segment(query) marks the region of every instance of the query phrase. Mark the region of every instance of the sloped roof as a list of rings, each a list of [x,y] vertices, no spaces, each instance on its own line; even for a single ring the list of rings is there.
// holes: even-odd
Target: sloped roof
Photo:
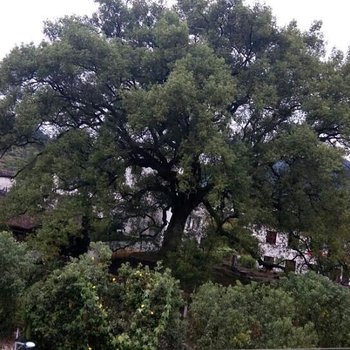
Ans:
[[[24,214],[15,217],[9,220],[8,220],[7,224],[12,228],[16,229],[20,229],[28,231],[32,230],[37,227],[38,223],[37,220],[30,216],[26,214]]]
[[[13,178],[15,176],[15,172],[13,171],[2,169],[0,169],[0,177],[11,178]]]

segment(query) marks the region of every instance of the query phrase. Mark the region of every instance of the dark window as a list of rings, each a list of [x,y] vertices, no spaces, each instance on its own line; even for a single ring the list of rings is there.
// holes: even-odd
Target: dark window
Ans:
[[[274,263],[274,257],[268,256],[264,256],[264,262],[272,264]]]
[[[266,234],[266,243],[272,244],[276,244],[276,238],[277,234],[276,231],[274,231],[268,230]]]
[[[287,260],[285,263],[285,271],[288,272],[295,272],[296,268],[296,262],[293,260]]]
[[[268,264],[268,265],[264,267],[268,270],[272,270],[272,263],[273,265],[274,263],[274,258],[269,256],[264,256],[263,258],[264,262]],[[271,266],[269,266],[270,264]]]

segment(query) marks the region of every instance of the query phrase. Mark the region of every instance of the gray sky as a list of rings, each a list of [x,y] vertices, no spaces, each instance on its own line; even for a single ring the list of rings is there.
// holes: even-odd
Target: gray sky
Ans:
[[[91,0],[0,0],[0,58],[9,52],[11,48],[17,44],[33,42],[38,43],[42,38],[42,24],[44,20],[58,18],[64,15],[75,14],[81,15],[86,14],[91,14],[96,8],[96,4]],[[350,7],[350,0],[259,0],[260,2],[265,3],[273,8],[273,12],[277,19],[278,25],[284,25],[294,18],[297,20],[302,29],[308,29],[314,19],[320,19],[324,22],[323,31],[329,48],[335,46],[345,52],[350,44],[350,22],[348,18]],[[246,0],[246,3],[253,4],[257,0]]]
[[[310,28],[310,26],[314,20],[322,20],[324,37],[328,44],[328,49],[329,51],[334,47],[343,51],[347,52],[350,45],[350,23],[349,19],[350,7],[350,0],[285,0],[245,0],[247,4],[253,4],[257,2],[268,5],[273,9],[273,13],[279,26],[283,26],[290,22],[291,20],[296,19],[300,28],[306,30]]]
[[[43,21],[50,19],[55,19],[67,15],[75,14],[80,15],[91,14],[97,7],[93,0],[0,0],[0,58],[7,54],[14,46],[23,43],[28,43],[32,42],[39,43],[43,37],[42,31],[43,27]]]

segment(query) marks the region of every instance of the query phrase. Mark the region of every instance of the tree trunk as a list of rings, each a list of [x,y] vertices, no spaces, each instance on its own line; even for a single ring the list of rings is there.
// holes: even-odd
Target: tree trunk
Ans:
[[[188,217],[193,209],[189,202],[183,201],[178,201],[172,210],[172,216],[170,220],[169,224],[164,234],[164,238],[162,246],[162,253],[165,254],[172,251],[176,251],[181,243],[186,222]]]

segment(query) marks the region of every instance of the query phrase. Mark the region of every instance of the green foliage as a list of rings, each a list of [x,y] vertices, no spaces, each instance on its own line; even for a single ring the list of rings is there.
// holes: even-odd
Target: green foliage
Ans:
[[[246,268],[250,268],[251,269],[256,267],[257,265],[257,261],[250,255],[241,255],[238,260],[239,265]]]
[[[240,1],[179,0],[171,10],[158,1],[96,0],[100,7],[91,18],[64,18],[45,26],[46,42],[14,48],[0,63],[0,153],[9,152],[7,166],[21,168],[11,193],[0,201],[1,222],[22,213],[35,216],[40,226],[29,242],[46,263],[85,253],[91,237],[115,237],[124,229],[131,228],[130,236],[158,240],[163,233],[163,252],[185,285],[197,285],[208,278],[210,266],[220,255],[221,236],[239,253],[259,256],[258,242],[247,228],[252,224],[261,224],[305,237],[305,249],[313,251],[319,270],[324,271],[338,262],[347,263],[350,229],[350,179],[344,168],[344,155],[350,151],[350,58],[337,53],[325,60],[320,23],[315,23],[308,32],[301,32],[294,22],[283,28],[277,28],[270,9],[259,5],[249,8]],[[181,329],[176,309],[180,303],[176,284],[167,271],[123,268],[115,283],[108,274],[106,263],[98,262],[99,254],[86,254],[32,286],[27,298],[28,324],[45,349],[54,343],[67,349],[83,347],[162,348],[179,346]],[[200,293],[214,296],[202,305],[203,317],[193,329],[198,347],[225,346],[308,346],[316,343],[308,316],[296,327],[298,319],[291,296],[281,290],[255,286],[224,289],[207,284]],[[190,214],[199,207],[205,209],[213,230],[199,248],[194,240],[182,241],[185,224]],[[346,344],[346,317],[337,338],[329,323],[336,318],[330,313],[314,312],[330,329],[335,344]],[[24,290],[23,268],[12,282],[9,273],[2,283],[19,291]],[[274,297],[277,301],[275,321],[267,319]],[[320,326],[317,330],[321,344],[327,344],[326,331]],[[199,296],[193,306],[193,320],[201,313]],[[4,238],[13,251],[22,247]],[[342,299],[346,292],[334,291],[335,299]],[[329,252],[327,257],[317,255],[325,246]],[[313,282],[320,291],[326,282]],[[305,295],[305,306],[312,302]],[[208,319],[208,334],[203,330]],[[261,307],[253,302],[262,299]],[[22,261],[17,253],[13,257]]]
[[[21,321],[18,313],[20,309],[20,298],[27,286],[34,268],[34,261],[33,252],[29,251],[25,243],[20,243],[15,240],[10,232],[0,232],[0,318],[0,336],[6,336],[13,331],[20,325]]]
[[[181,304],[180,293],[177,284],[168,270],[162,272],[160,266],[154,271],[141,267],[134,269],[127,265],[121,267],[117,276],[113,276],[108,273],[108,261],[112,252],[102,244],[93,244],[90,251],[78,259],[74,259],[62,269],[53,271],[47,278],[33,285],[27,293],[25,302],[27,333],[43,348],[66,349],[85,349],[89,347],[96,349],[116,348],[121,349],[179,349],[181,345],[183,328],[180,320],[179,308]]]
[[[333,251],[329,264],[346,258],[345,243],[349,241],[350,196],[347,176],[343,170],[343,157],[350,146],[350,73],[350,59],[337,53],[328,59],[323,58],[324,46],[318,22],[306,32],[301,32],[294,22],[283,28],[277,27],[269,8],[259,5],[249,8],[241,1],[179,0],[171,10],[160,1],[98,0],[99,8],[91,18],[64,18],[45,26],[46,40],[37,46],[27,45],[16,48],[1,62],[0,75],[0,152],[31,144],[41,146],[16,178],[16,186],[0,208],[6,218],[24,212],[36,214],[42,226],[36,237],[38,249],[47,255],[78,255],[85,251],[90,237],[113,236],[119,231],[132,226],[133,238],[151,232],[154,237],[164,231],[163,251],[179,251],[186,221],[190,214],[200,206],[206,209],[216,228],[216,233],[227,236],[234,244],[253,256],[257,255],[256,245],[244,229],[251,223],[267,225],[288,232],[302,233],[311,243],[313,252],[326,244]],[[77,216],[86,220],[82,231],[76,223]],[[237,227],[228,231],[224,227],[232,219]],[[169,209],[172,213],[171,219],[164,214]]]
[[[31,287],[27,293],[25,302],[27,333],[41,348],[70,349],[85,349],[89,346],[98,349],[103,349],[111,345],[111,336],[109,332],[108,315],[104,307],[105,301],[104,295],[110,284],[109,277],[107,271],[107,265],[95,258],[94,254],[83,255],[79,260],[73,260],[62,269],[55,270],[45,279],[38,282]]]
[[[196,241],[189,239],[182,242],[177,252],[169,252],[166,258],[166,264],[170,267],[174,274],[181,282],[182,286],[186,289],[191,289],[210,279],[212,264],[214,261],[210,255],[210,253],[198,245]]]
[[[217,264],[221,264],[223,260],[229,257],[232,251],[232,249],[227,245],[226,240],[220,239],[211,233],[209,232],[206,237],[202,238],[200,245],[196,240],[190,239],[185,239],[182,241],[178,251],[168,253],[165,260],[166,265],[170,267],[173,275],[180,280],[181,286],[186,290],[192,290],[211,279],[213,276],[213,266]]]
[[[177,282],[171,277],[170,270],[161,271],[161,265],[158,265],[155,271],[151,271],[148,267],[139,267],[133,270],[129,265],[124,265],[118,272],[118,278],[124,279],[123,288],[124,293],[122,314],[125,322],[124,331],[116,337],[115,343],[118,348],[125,350],[140,349],[182,349],[183,333],[184,329],[180,319],[179,309],[182,304],[180,293]]]
[[[10,150],[4,156],[0,158],[0,169],[5,169],[11,171],[17,171],[23,167],[23,165],[25,165],[27,161],[33,158],[33,157],[38,151],[36,147],[29,146],[25,147],[14,147]]]
[[[264,285],[253,284],[244,286],[240,285],[233,287],[225,287],[211,283],[207,283],[200,287],[198,291],[194,296],[190,309],[190,336],[197,349],[252,348],[283,348],[312,347],[316,345],[317,339],[313,324],[307,321],[301,322],[293,297],[283,290]]]
[[[54,213],[50,211],[43,216],[41,222],[42,226],[29,239],[29,243],[40,253],[43,260],[49,262],[60,256],[72,256],[76,257],[86,251],[89,241],[88,237],[84,237],[85,232],[83,215],[84,213],[84,201],[75,195],[73,198],[62,199],[55,209]]]
[[[283,132],[269,145],[270,149],[265,155],[265,160],[273,169],[267,173],[270,178],[266,178],[264,188],[260,193],[263,206],[267,211],[264,216],[266,220],[271,222],[272,226],[279,225],[282,230],[295,232],[309,238],[309,246],[298,247],[302,250],[313,250],[317,259],[317,254],[325,245],[333,252],[327,259],[329,263],[336,264],[338,259],[342,259],[347,255],[345,242],[347,234],[344,229],[350,223],[349,208],[349,182],[341,161],[341,154],[335,149],[319,143],[316,133],[306,126],[293,126],[289,132]],[[278,205],[278,211],[273,212],[274,203]],[[323,261],[319,260],[318,264],[322,266]]]
[[[350,291],[342,286],[338,285],[321,275],[311,272],[304,275],[297,275],[291,274],[280,282],[279,286],[290,293],[294,297],[299,318],[303,323],[307,320],[313,322],[316,330],[319,341],[317,345],[320,347],[348,347],[350,344]]]

